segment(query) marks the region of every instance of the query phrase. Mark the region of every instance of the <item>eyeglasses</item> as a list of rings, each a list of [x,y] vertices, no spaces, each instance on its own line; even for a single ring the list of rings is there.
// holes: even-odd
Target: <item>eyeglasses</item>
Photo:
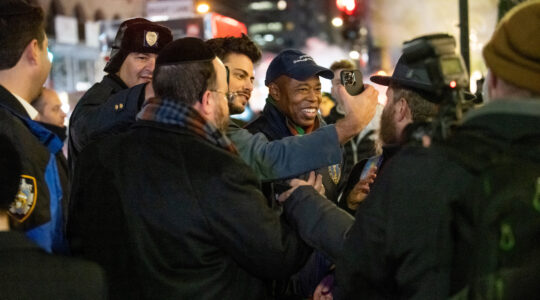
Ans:
[[[210,90],[208,91],[212,92],[225,95],[225,100],[226,98],[228,102],[232,101],[236,93],[232,92],[225,92],[218,90]]]

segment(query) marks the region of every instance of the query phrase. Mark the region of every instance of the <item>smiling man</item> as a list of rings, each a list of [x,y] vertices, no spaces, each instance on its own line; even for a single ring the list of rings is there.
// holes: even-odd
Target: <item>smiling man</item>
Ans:
[[[227,135],[234,143],[241,157],[256,173],[260,179],[266,181],[295,176],[322,167],[339,163],[341,159],[341,152],[340,145],[362,130],[371,114],[376,102],[376,92],[371,88],[367,88],[368,92],[354,98],[345,96],[349,109],[352,113],[334,125],[321,128],[307,136],[291,136],[271,141],[262,132],[252,134],[248,131],[239,127],[236,123],[229,121]],[[253,67],[261,58],[261,52],[246,35],[239,37],[228,37],[211,39],[205,42],[223,62],[229,70],[229,108],[230,114],[242,113],[248,104],[253,88],[254,76]],[[317,153],[308,160],[299,160],[298,157],[313,154],[313,149],[317,149]]]
[[[102,81],[92,86],[78,102],[70,118],[69,139],[69,158],[71,167],[74,167],[76,157],[89,142],[96,138],[98,134],[110,131],[108,127],[117,126],[122,122],[121,117],[116,113],[133,110],[128,116],[135,115],[146,96],[146,84],[151,81],[158,52],[167,44],[172,41],[172,34],[168,28],[142,18],[135,18],[123,22],[120,26],[113,44],[109,60],[104,69],[107,74]],[[122,99],[127,99],[123,93],[138,101],[132,101],[114,105],[110,107],[104,104],[108,102],[112,103],[115,95]]]
[[[316,64],[311,57],[300,51],[291,49],[283,51],[273,59],[267,70],[265,83],[269,88],[269,97],[261,115],[246,127],[250,132],[255,133],[261,132],[270,140],[277,140],[291,136],[302,136],[310,133],[325,125],[324,121],[318,116],[318,110],[322,99],[320,77],[331,79],[335,76],[332,71]],[[340,179],[340,164],[328,164],[319,166],[318,172],[323,178],[327,198],[336,202],[337,194],[336,186]],[[308,161],[316,158],[319,154],[318,147],[324,147],[324,140],[320,145],[313,147],[304,153],[294,158],[299,161]],[[272,198],[275,186],[270,184],[265,191],[268,197]]]
[[[248,36],[244,35],[240,37],[230,37],[209,39],[206,43],[216,54],[223,62],[229,71],[229,111],[230,115],[243,113],[250,99],[254,86],[254,65],[261,59],[261,52]]]

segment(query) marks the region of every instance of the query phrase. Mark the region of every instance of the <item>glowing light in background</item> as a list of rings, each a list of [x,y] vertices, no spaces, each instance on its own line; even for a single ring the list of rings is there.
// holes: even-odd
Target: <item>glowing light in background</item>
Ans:
[[[196,9],[198,13],[203,14],[207,13],[208,11],[209,13],[210,7],[207,3],[201,3],[199,4],[198,4]]]
[[[280,10],[285,10],[287,7],[287,2],[283,0],[281,0],[277,2],[277,8]]]
[[[149,20],[155,22],[165,21],[169,20],[169,16],[163,15],[157,15],[155,16],[151,16],[150,15]]]
[[[339,27],[343,26],[343,19],[339,17],[334,17],[336,18],[333,18],[331,22],[334,27]]]
[[[272,34],[265,34],[264,37],[263,37],[265,41],[270,42],[274,41],[274,35]]]
[[[358,60],[360,57],[360,53],[358,51],[354,50],[349,52],[349,57],[354,60]]]
[[[470,80],[470,90],[473,94],[477,92],[477,90],[483,88],[477,86],[477,80],[479,80],[484,77],[483,76],[481,72],[477,70],[472,72]]]
[[[348,15],[352,15],[354,12],[356,8],[356,0],[336,0],[336,5],[339,10],[344,12]]]
[[[54,54],[47,48],[47,53],[49,61],[52,63],[54,58]]]

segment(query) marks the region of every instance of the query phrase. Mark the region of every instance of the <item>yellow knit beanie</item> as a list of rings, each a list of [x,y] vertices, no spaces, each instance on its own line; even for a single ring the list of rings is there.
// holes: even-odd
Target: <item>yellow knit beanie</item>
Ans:
[[[508,12],[500,21],[492,37],[483,50],[483,54],[486,64],[495,75],[516,86],[540,93],[540,1],[535,0],[531,0],[518,5]]]

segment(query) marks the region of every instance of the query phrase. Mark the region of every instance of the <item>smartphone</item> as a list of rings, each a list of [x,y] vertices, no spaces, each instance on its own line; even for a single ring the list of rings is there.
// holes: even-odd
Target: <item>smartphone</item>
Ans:
[[[364,89],[364,86],[362,80],[362,74],[360,70],[356,69],[354,70],[342,70],[340,74],[341,82],[345,87],[347,91],[350,95],[357,95],[361,93]]]
[[[374,166],[375,166],[378,168],[379,168],[383,160],[383,156],[381,155],[377,156],[374,156],[368,159],[368,160],[364,166],[364,167],[361,174],[360,179],[364,179],[366,178],[368,174],[370,169]]]

